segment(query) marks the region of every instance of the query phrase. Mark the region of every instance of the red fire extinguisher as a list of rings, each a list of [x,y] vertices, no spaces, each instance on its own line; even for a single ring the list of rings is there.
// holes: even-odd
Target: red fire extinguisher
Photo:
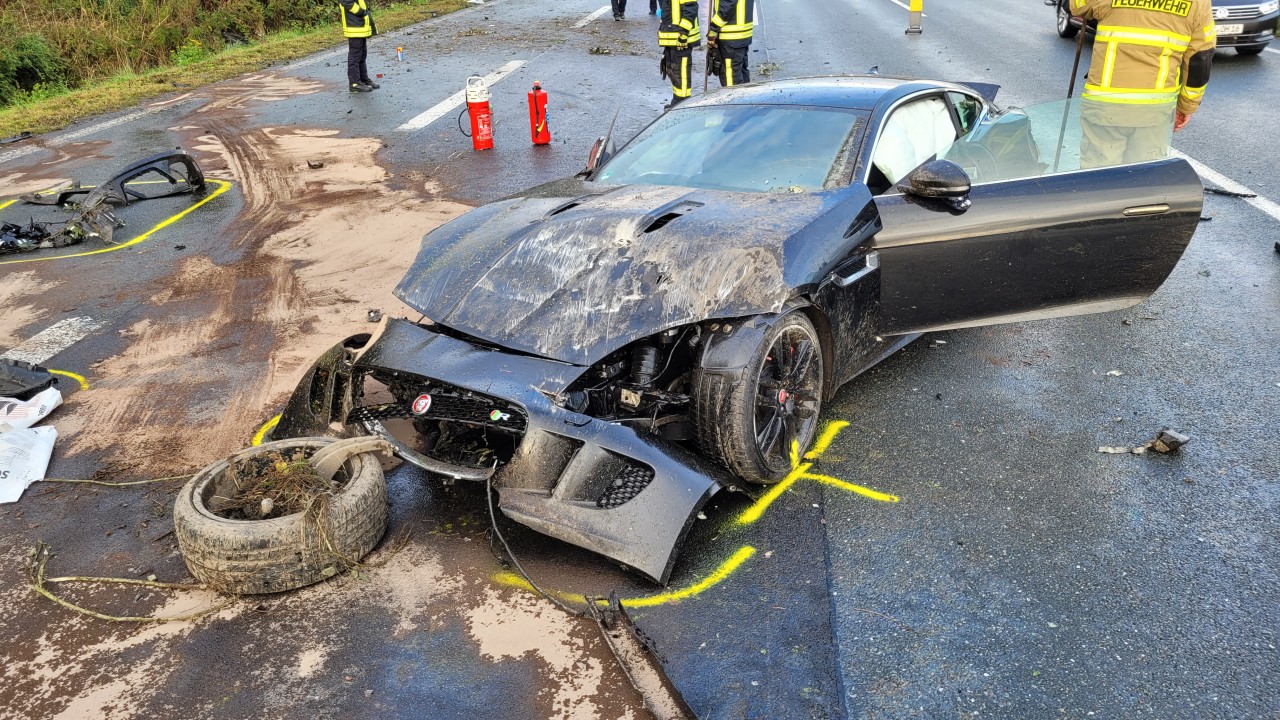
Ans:
[[[532,89],[528,94],[528,101],[532,141],[533,145],[545,145],[551,143],[551,135],[548,127],[546,110],[548,95],[543,91],[539,81],[535,81]]]
[[[467,79],[466,88],[466,98],[474,150],[480,151],[493,148],[492,116],[487,87],[483,78],[479,76],[473,76]]]

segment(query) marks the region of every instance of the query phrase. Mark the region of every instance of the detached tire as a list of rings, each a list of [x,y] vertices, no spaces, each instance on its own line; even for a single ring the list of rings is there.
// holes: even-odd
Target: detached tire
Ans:
[[[822,346],[815,328],[802,311],[794,310],[781,317],[765,332],[750,361],[739,375],[698,368],[693,375],[695,431],[701,449],[744,480],[761,483],[778,482],[791,471],[790,449],[793,442],[804,452],[812,441],[818,424],[821,407],[824,375]]]
[[[323,523],[323,537],[317,523],[300,513],[273,519],[244,521],[222,518],[209,510],[208,503],[218,481],[227,471],[234,459],[258,452],[304,449],[316,450],[335,441],[330,438],[297,438],[266,443],[210,465],[190,480],[180,491],[174,507],[175,533],[186,565],[197,579],[219,590],[236,594],[255,594],[281,592],[318,582],[347,568],[349,559],[358,560],[370,552],[387,530],[388,498],[382,467],[373,453],[356,454],[344,465],[350,476],[343,490],[330,498]]]

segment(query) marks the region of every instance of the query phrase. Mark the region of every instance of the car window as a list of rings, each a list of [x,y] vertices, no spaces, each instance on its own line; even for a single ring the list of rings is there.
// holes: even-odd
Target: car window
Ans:
[[[982,112],[983,104],[978,98],[961,93],[949,92],[948,97],[955,109],[960,123],[960,132],[962,136],[968,134],[977,124]]]
[[[886,182],[890,187],[926,161],[944,155],[957,138],[956,128],[947,105],[940,96],[931,96],[907,103],[895,109],[885,121],[872,154],[872,166],[884,178],[880,184],[873,180],[869,185],[879,185]]]
[[[797,106],[724,105],[683,108],[670,111],[647,128],[609,160],[593,179],[606,183],[670,185],[709,189],[759,192],[820,190],[844,176],[846,159],[865,125],[865,115],[851,110]]]
[[[1059,100],[1010,110],[987,119],[948,150],[945,157],[963,167],[975,184],[1028,178],[1106,166],[1132,164],[1168,157],[1172,131],[1171,110],[1149,106],[1129,107],[1077,99]]]

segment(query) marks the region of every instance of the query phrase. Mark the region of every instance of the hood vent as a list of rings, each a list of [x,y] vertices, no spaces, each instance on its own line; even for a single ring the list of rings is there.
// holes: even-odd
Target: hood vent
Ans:
[[[661,229],[674,220],[698,208],[703,207],[704,203],[693,201],[680,201],[669,206],[659,209],[651,215],[652,219],[646,224],[641,232],[647,234]]]

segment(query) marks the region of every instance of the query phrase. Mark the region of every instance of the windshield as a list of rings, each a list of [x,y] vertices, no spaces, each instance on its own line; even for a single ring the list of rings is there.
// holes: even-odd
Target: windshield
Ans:
[[[859,137],[866,116],[851,110],[797,106],[728,105],[696,107],[670,111],[639,134],[600,170],[594,179],[604,183],[668,185],[707,189],[756,192],[821,190],[832,180],[842,176],[850,144]]]

